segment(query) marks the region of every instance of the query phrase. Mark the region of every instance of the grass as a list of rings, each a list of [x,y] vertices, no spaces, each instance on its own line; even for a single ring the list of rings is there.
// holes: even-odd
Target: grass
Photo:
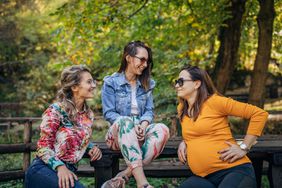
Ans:
[[[149,183],[156,188],[175,188],[179,186],[181,182],[185,180],[185,178],[148,178]],[[134,179],[135,178],[131,178],[127,186],[125,187],[132,188],[136,188],[136,183]]]
[[[18,179],[20,180],[14,180],[6,182],[0,182],[0,188],[23,188],[23,179]]]
[[[180,184],[181,182],[185,180],[185,178],[148,178],[148,180],[152,186],[153,185],[156,188],[177,188]],[[4,182],[0,182],[0,188],[23,188],[23,180],[21,179],[19,180],[15,180]],[[79,179],[82,184],[87,188],[92,188],[95,186],[95,182],[94,178],[82,177],[79,178]],[[267,176],[262,176],[262,181],[261,188],[270,188]],[[129,182],[126,186],[126,188],[136,188],[136,184],[133,178],[131,178]]]

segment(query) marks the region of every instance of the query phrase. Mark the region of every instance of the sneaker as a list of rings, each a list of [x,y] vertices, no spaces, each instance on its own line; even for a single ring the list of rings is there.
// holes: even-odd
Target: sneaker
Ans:
[[[143,187],[145,188],[154,188],[154,187],[148,184]]]
[[[139,188],[154,188],[154,187],[147,183],[148,184],[141,185],[143,186]]]
[[[125,188],[125,180],[121,177],[117,177],[113,178],[105,182],[101,187],[102,188]]]

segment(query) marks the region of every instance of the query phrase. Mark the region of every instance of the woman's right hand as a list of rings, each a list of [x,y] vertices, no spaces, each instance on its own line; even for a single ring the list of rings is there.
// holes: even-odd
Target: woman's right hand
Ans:
[[[186,163],[187,159],[186,160],[187,152],[187,147],[185,142],[183,141],[179,144],[178,151],[178,157],[181,163],[182,162],[184,164]]]
[[[94,146],[88,153],[90,157],[91,162],[92,161],[99,160],[102,158],[102,153],[100,149],[99,150],[98,146]]]
[[[77,176],[64,165],[60,165],[62,166],[58,166],[57,169],[58,173],[57,171],[58,176],[59,186],[61,188],[67,188],[74,187],[75,183],[75,180],[78,180]]]
[[[144,129],[141,125],[137,125],[133,128],[135,128],[135,130],[137,137],[138,141],[143,141],[145,137],[145,127]]]

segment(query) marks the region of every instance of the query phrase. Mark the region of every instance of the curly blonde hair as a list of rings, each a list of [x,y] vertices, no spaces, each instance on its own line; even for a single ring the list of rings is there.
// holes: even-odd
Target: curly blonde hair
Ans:
[[[85,66],[83,65],[72,65],[74,66],[67,67],[63,70],[61,74],[60,85],[60,89],[58,90],[57,97],[58,102],[60,102],[64,108],[68,115],[71,121],[75,122],[75,120],[77,116],[78,111],[73,100],[73,93],[71,88],[74,86],[79,85],[81,81],[81,75],[83,72],[87,72],[91,74],[90,70]],[[84,103],[84,109],[86,109],[86,111],[89,117],[91,117],[92,112],[86,102],[85,100]]]

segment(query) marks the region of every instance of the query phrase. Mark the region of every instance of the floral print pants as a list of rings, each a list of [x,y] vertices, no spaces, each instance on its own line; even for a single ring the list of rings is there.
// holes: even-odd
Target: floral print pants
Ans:
[[[136,126],[140,123],[138,117],[133,116],[131,117],[126,116],[122,116],[117,119],[109,129],[106,135],[106,142],[109,148],[113,150],[120,150],[124,158],[127,165],[133,170],[134,168],[149,164],[153,160],[161,153],[166,143],[169,138],[169,130],[167,126],[161,123],[151,124],[146,128],[145,133],[145,138],[143,142],[139,142],[135,131],[134,126]]]

